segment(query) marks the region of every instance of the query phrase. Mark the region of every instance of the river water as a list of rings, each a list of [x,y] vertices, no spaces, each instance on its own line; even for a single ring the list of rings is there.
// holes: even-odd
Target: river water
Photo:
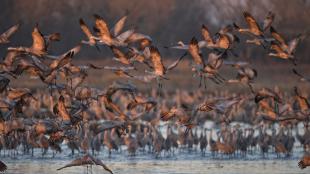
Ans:
[[[284,174],[302,173],[309,174],[310,172],[310,168],[302,170],[298,168],[297,164],[303,153],[301,148],[295,148],[292,157],[282,157],[278,158],[274,153],[270,153],[268,157],[262,158],[258,151],[254,154],[249,154],[245,157],[230,157],[218,155],[217,157],[214,157],[209,153],[202,157],[199,151],[186,152],[178,152],[174,155],[167,155],[156,158],[152,154],[148,154],[140,152],[135,156],[131,157],[125,154],[127,152],[120,153],[118,152],[112,153],[112,157],[108,157],[106,151],[100,153],[97,157],[103,160],[103,161],[108,167],[112,169],[115,174],[204,174],[208,173],[215,174],[222,174],[226,173],[233,174],[273,174],[271,173]],[[86,167],[76,167],[68,168],[58,171],[56,169],[68,163],[74,159],[68,154],[57,154],[53,159],[51,153],[44,157],[40,157],[40,152],[35,152],[35,157],[27,156],[28,155],[19,156],[15,159],[8,157],[0,157],[9,167],[6,173],[15,174],[49,174],[53,173],[62,174],[78,174],[86,173]],[[108,173],[101,168],[95,165],[92,169],[92,173],[97,174]]]

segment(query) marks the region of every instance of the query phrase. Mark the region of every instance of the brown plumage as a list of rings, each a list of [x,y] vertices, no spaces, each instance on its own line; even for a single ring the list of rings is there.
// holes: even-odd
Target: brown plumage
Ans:
[[[310,166],[310,155],[304,155],[302,159],[298,162],[298,166],[302,169],[306,168],[306,167]]]
[[[17,24],[11,27],[6,31],[0,35],[0,44],[3,44],[11,42],[9,40],[9,38],[19,29],[20,25],[21,24]]]
[[[130,55],[124,53],[119,49],[113,46],[110,47],[113,53],[114,57],[113,59],[125,65],[132,65],[131,61],[130,60],[131,56],[130,58]]]
[[[79,21],[80,25],[80,29],[81,28],[83,32],[86,36],[88,40],[86,41],[82,40],[82,43],[88,44],[92,46],[94,46],[96,43],[96,41],[93,35],[90,30],[87,26],[82,18],[81,17]]]
[[[38,27],[39,26],[35,26],[32,32],[32,38],[33,42],[31,47],[14,47],[16,48],[9,47],[8,50],[11,51],[16,51],[33,55],[40,57],[41,57],[47,54],[47,48],[46,41],[43,35],[40,31]]]
[[[267,98],[271,98],[279,103],[282,103],[282,100],[278,93],[277,93],[271,89],[269,88],[264,88],[260,89],[260,90],[256,92],[255,98],[255,102],[257,103],[263,99]]]
[[[305,38],[305,35],[301,34],[299,34],[299,35],[288,42],[287,42],[281,34],[276,31],[274,27],[271,26],[270,28],[270,32],[272,36],[276,41],[271,45],[271,49],[275,50],[279,55],[278,57],[282,58],[286,58],[287,57],[292,59],[297,46],[301,40]]]
[[[60,96],[58,100],[58,102],[54,107],[53,112],[58,115],[60,116],[63,121],[71,121],[71,118],[66,108],[65,103],[65,98],[62,96]]]
[[[280,48],[284,51],[288,50],[288,46],[285,40],[282,35],[279,35],[281,34],[277,32],[274,27],[271,26],[270,28],[270,32],[273,38],[280,44]]]
[[[287,59],[292,60],[294,64],[296,64],[295,61],[294,56],[291,54],[290,54],[283,50],[283,48],[281,48],[281,46],[275,42],[272,42],[271,45],[271,50],[276,51],[274,52],[276,53],[272,52],[267,55],[272,56],[283,59]]]
[[[259,36],[263,37],[263,33],[261,29],[254,18],[250,13],[245,11],[244,13],[243,11],[243,15],[246,21],[249,28],[241,28],[239,27],[235,24],[234,24],[238,31],[242,33],[243,32],[245,32],[253,34],[255,36]]]
[[[150,47],[151,56],[150,58],[152,62],[154,70],[154,73],[159,76],[163,76],[165,71],[165,68],[162,62],[162,59],[160,54],[157,48],[152,46],[153,47]]]
[[[189,52],[193,59],[196,65],[198,65],[204,67],[204,63],[203,58],[200,52],[199,45],[198,47],[198,42],[194,36],[191,40],[189,47]]]
[[[163,112],[160,113],[161,120],[163,121],[167,121],[171,119],[179,114],[180,114],[180,110],[175,107],[172,107],[169,111]]]
[[[201,32],[203,37],[206,42],[207,40],[207,45],[211,45],[211,47],[214,43],[214,42],[210,33],[209,30],[206,25],[202,25]]]
[[[252,93],[253,92],[254,94],[254,91],[251,84],[253,81],[257,76],[257,71],[253,68],[246,66],[237,66],[238,72],[236,78],[237,79],[231,79],[226,82],[231,83],[240,83],[248,85]]]
[[[13,89],[15,88],[10,88],[8,91],[7,97],[11,100],[17,100],[24,97],[30,97],[28,96],[35,98],[32,95],[31,91],[27,88],[19,88]]]
[[[46,49],[45,40],[43,35],[40,31],[38,27],[36,26],[33,31],[32,33],[33,43],[31,48],[34,50],[34,53],[40,55],[45,53]]]
[[[105,44],[109,46],[127,46],[129,41],[130,42],[132,41],[128,40],[134,33],[134,30],[128,30],[122,33],[120,33],[123,27],[127,17],[124,17],[119,20],[115,25],[112,30],[112,34],[109,30],[109,28],[107,24],[104,19],[100,16],[96,14],[94,14],[95,20],[95,26],[94,28],[97,33],[99,37],[99,39],[98,37],[100,43]]]
[[[295,96],[295,97],[300,109],[300,111],[305,112],[309,110],[310,106],[310,105],[306,97],[302,96],[299,92],[298,88],[296,87],[294,88]]]

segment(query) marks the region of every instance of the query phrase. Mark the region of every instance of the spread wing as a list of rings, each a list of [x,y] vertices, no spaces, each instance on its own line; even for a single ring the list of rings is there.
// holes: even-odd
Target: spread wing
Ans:
[[[66,109],[64,101],[64,97],[62,96],[60,96],[58,102],[55,106],[57,107],[57,111],[56,112],[58,112],[59,116],[62,117],[63,121],[70,121],[71,119],[69,114]],[[53,111],[55,112],[55,110]]]
[[[281,45],[287,45],[283,37],[271,26],[270,28],[270,32],[273,38],[277,40]]]
[[[125,16],[121,18],[114,26],[111,30],[111,33],[115,36],[119,35],[120,32],[123,28],[125,24],[127,17],[128,16]]]
[[[263,31],[266,31],[271,25],[274,20],[275,16],[275,14],[270,11],[269,11],[267,15],[264,20],[263,25]]]
[[[128,43],[128,38],[130,38],[130,36],[134,34],[134,29],[130,29],[132,30],[128,30],[120,34],[116,37],[118,41],[123,42],[127,41]]]
[[[196,38],[192,38],[192,39],[189,46],[189,52],[191,55],[195,63],[199,65],[204,65],[203,58],[202,60],[202,55],[201,55],[199,50],[198,41],[197,42]]]
[[[84,19],[80,19],[79,21],[80,25],[81,28],[84,33],[87,37],[90,42],[91,43],[95,43],[95,39],[94,39],[92,34],[90,30],[87,26],[83,20]]]
[[[21,24],[17,24],[13,26],[8,29],[7,31],[0,35],[0,37],[3,37],[7,39],[12,35],[19,29],[20,25]]]
[[[33,41],[32,48],[35,50],[42,51],[46,51],[46,48],[45,41],[44,37],[41,32],[40,32],[38,27],[35,27],[32,33],[32,37]]]
[[[50,68],[54,70],[54,69],[58,69],[64,66],[72,61],[72,58],[74,54],[74,52],[70,52],[68,53],[64,56],[57,60],[53,60],[55,61],[50,65]]]
[[[112,36],[111,35],[107,24],[102,17],[96,14],[94,14],[95,20],[95,25],[96,29],[98,29],[100,36],[106,38],[112,38]]]
[[[208,29],[205,25],[202,25],[202,27],[201,32],[204,39],[205,40],[209,43],[213,43],[213,42],[212,38]]]
[[[61,170],[65,168],[77,166],[88,165],[92,165],[95,163],[90,159],[86,159],[83,157],[76,159],[71,162],[68,164],[62,167],[57,169],[57,170]]]
[[[273,42],[272,44],[271,42],[271,49],[277,52],[278,53],[283,53],[284,51],[283,50],[278,44]]]
[[[259,33],[260,29],[259,26],[254,18],[250,13],[246,12],[243,13],[243,14],[246,21],[250,29]]]
[[[185,52],[185,53],[170,65],[167,67],[167,71],[174,69],[179,63],[187,54],[187,52]]]
[[[151,48],[150,46],[150,51],[151,55],[150,58],[153,64],[154,70],[157,75],[163,75],[165,70],[165,69],[162,62],[161,56],[157,48],[153,46]]]
[[[152,41],[151,37],[147,35],[140,33],[134,33],[132,34],[128,37],[126,41],[129,43],[135,42],[138,41],[145,39],[150,40],[148,41]]]

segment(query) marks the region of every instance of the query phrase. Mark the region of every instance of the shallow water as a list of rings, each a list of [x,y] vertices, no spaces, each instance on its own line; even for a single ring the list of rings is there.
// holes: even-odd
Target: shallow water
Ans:
[[[235,174],[242,173],[247,174],[251,173],[256,174],[274,173],[283,174],[303,173],[308,174],[310,173],[310,168],[302,170],[298,168],[297,163],[302,154],[301,149],[295,149],[293,156],[286,158],[277,158],[275,154],[271,153],[264,159],[258,154],[248,155],[242,158],[236,157],[231,158],[220,155],[214,159],[209,152],[203,158],[199,152],[182,152],[172,156],[155,158],[152,154],[143,154],[141,153],[134,157],[130,157],[124,154],[114,153],[111,158],[108,157],[106,152],[101,152],[97,157],[103,160],[103,162],[111,168],[115,174],[160,174],[164,173],[175,174],[185,174],[189,173],[194,174],[203,174],[207,173],[218,174],[222,174],[226,173]],[[9,170],[5,173],[16,174],[48,174],[52,173],[63,174],[69,174],[86,173],[86,167],[76,167],[68,168],[58,171],[56,169],[70,162],[73,158],[69,157],[69,154],[59,155],[58,153],[54,159],[50,153],[44,157],[38,157],[41,152],[36,152],[35,157],[25,156],[17,157],[17,159],[13,159],[9,157],[1,157],[1,159],[7,163]],[[94,166],[92,169],[92,173],[107,173],[101,167]]]

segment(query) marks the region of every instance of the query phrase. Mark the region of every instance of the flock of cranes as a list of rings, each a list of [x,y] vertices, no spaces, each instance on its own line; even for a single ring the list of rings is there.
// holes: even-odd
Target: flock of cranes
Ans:
[[[177,45],[165,48],[183,50],[183,54],[169,66],[164,65],[160,52],[152,43],[152,38],[133,29],[124,30],[127,16],[122,17],[111,29],[101,16],[95,14],[93,33],[83,19],[78,20],[86,39],[65,53],[55,56],[49,54],[50,45],[61,40],[60,33],[42,35],[38,25],[33,28],[32,35],[33,42],[31,46],[12,46],[7,48],[7,54],[1,63],[0,82],[0,154],[6,155],[5,149],[14,156],[22,149],[24,154],[33,154],[33,149],[41,148],[43,156],[50,148],[54,153],[62,153],[62,143],[66,144],[73,154],[78,151],[86,154],[82,157],[77,159],[57,170],[73,166],[86,165],[99,165],[109,172],[113,173],[102,161],[91,155],[89,151],[92,150],[93,155],[100,152],[101,145],[109,150],[109,156],[115,151],[119,151],[123,145],[127,146],[128,155],[135,155],[138,150],[144,151],[148,147],[149,151],[159,156],[163,151],[172,155],[176,149],[191,149],[199,147],[203,155],[209,145],[212,155],[222,154],[230,156],[237,153],[244,155],[250,150],[259,148],[263,155],[273,151],[280,155],[290,155],[294,146],[295,138],[292,133],[296,129],[296,136],[306,153],[297,166],[304,168],[310,165],[310,130],[309,123],[310,107],[307,97],[296,87],[292,96],[275,89],[264,88],[256,90],[253,85],[258,73],[248,62],[226,60],[229,55],[238,56],[234,51],[235,45],[242,41],[236,36],[240,33],[248,33],[250,38],[245,42],[271,49],[270,56],[292,61],[292,71],[300,80],[309,82],[310,80],[297,70],[295,52],[299,42],[305,38],[306,34],[301,34],[288,41],[272,26],[275,16],[272,12],[268,12],[262,27],[249,12],[243,13],[248,26],[243,28],[234,23],[221,29],[213,35],[204,24],[201,28],[202,40],[193,37],[187,44],[180,40]],[[199,77],[201,85],[209,80],[219,85],[234,83],[241,83],[250,88],[249,92],[242,94],[214,93],[206,95],[199,90],[194,93],[179,90],[171,94],[162,89],[162,80],[169,80],[167,76],[188,54],[192,59],[192,74]],[[111,71],[118,76],[147,83],[156,80],[159,89],[146,94],[139,92],[136,86],[130,82],[115,82],[104,89],[92,88],[83,83],[87,77],[89,69]],[[119,62],[114,66],[100,66],[89,63],[82,65],[74,65],[73,60],[84,45],[95,47],[99,50],[102,45],[109,47],[113,55],[113,60]],[[32,90],[25,88],[13,88],[9,83],[24,74],[38,79],[47,86],[47,90]],[[237,69],[237,78],[228,80],[220,74],[221,66],[231,66]],[[21,27],[18,23],[0,36],[0,44],[8,44],[12,35]],[[204,122],[210,118],[220,127],[215,140],[211,129],[203,128]],[[254,126],[244,129],[239,126],[229,126],[232,121],[241,121]],[[297,123],[304,123],[304,134],[300,135],[296,127]],[[142,64],[145,69],[141,75],[135,64]],[[165,137],[160,129],[163,122],[167,128]],[[0,172],[6,170],[7,166],[0,160]],[[273,124],[277,122],[280,126],[278,133]],[[267,132],[270,127],[272,131],[272,136]],[[266,35],[269,30],[271,36]]]

